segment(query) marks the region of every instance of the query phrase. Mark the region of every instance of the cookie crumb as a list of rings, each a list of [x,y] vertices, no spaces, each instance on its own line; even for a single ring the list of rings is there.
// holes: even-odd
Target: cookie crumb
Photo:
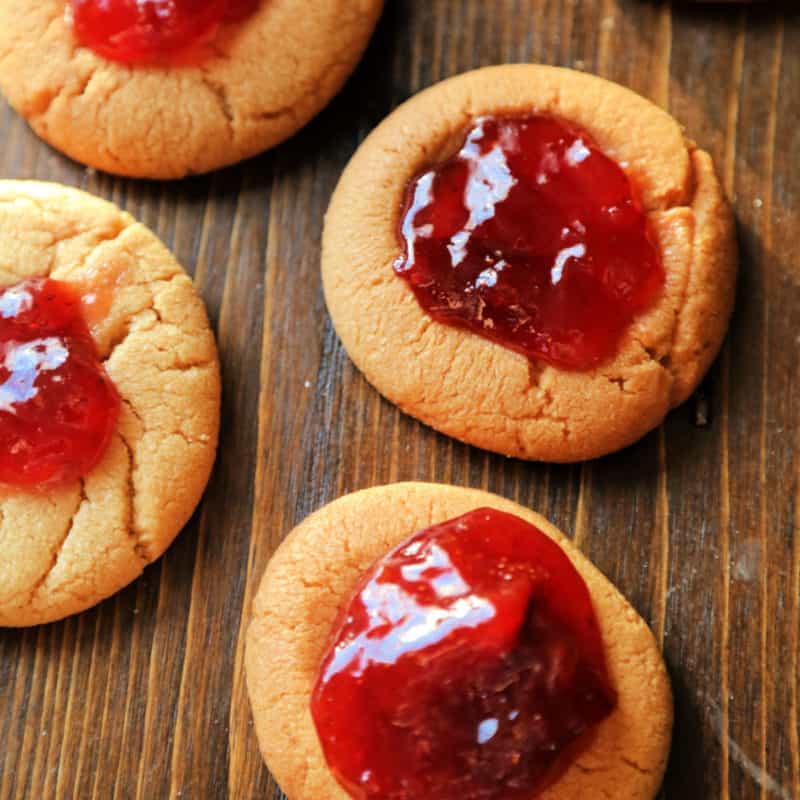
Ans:
[[[706,427],[709,423],[709,410],[707,397],[704,392],[698,391],[695,397],[694,420],[695,427]]]
[[[762,546],[760,540],[751,538],[740,543],[735,549],[732,567],[733,576],[735,580],[746,582],[751,582],[758,577],[762,556]]]

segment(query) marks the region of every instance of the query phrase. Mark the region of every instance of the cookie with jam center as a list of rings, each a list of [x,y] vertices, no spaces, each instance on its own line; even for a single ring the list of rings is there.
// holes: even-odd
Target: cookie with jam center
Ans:
[[[322,272],[326,301],[335,328],[351,358],[374,387],[401,409],[443,433],[479,447],[522,458],[566,463],[596,457],[628,446],[658,425],[669,410],[690,397],[720,349],[734,302],[736,256],[732,215],[708,154],[698,149],[669,114],[628,89],[588,74],[535,64],[483,68],[439,83],[400,106],[364,141],[341,177],[328,209],[323,239]]]
[[[405,763],[404,739],[411,753],[419,742],[420,765],[430,753],[449,752],[442,735],[459,742],[453,720],[471,719],[470,707],[487,708],[487,719],[468,729],[476,735],[462,759],[466,772],[476,765],[498,771],[507,777],[480,787],[451,776],[448,791],[435,796],[490,797],[492,785],[503,799],[524,783],[525,776],[512,774],[516,756],[496,749],[502,743],[527,756],[541,720],[524,707],[542,677],[548,685],[565,664],[573,664],[569,645],[534,665],[515,694],[516,675],[498,674],[478,693],[469,680],[486,669],[486,652],[511,649],[510,662],[518,673],[521,661],[513,654],[519,622],[517,577],[500,574],[494,589],[491,578],[476,592],[476,563],[492,562],[483,558],[470,564],[469,553],[482,536],[490,549],[503,550],[504,530],[478,534],[460,554],[451,544],[468,535],[471,515],[492,516],[491,527],[511,520],[521,538],[541,536],[554,542],[584,584],[602,645],[613,709],[606,707],[580,748],[572,751],[550,784],[523,795],[548,800],[579,800],[584,797],[623,797],[627,800],[652,800],[659,790],[669,750],[672,724],[672,694],[661,654],[649,628],[613,585],[548,520],[510,501],[480,490],[424,483],[402,483],[368,489],[344,496],[313,513],[289,534],[270,561],[255,598],[246,644],[247,685],[262,756],[289,800],[430,796],[415,794],[413,782],[428,780],[430,770]],[[383,694],[373,678],[400,657],[413,666],[416,646],[422,674],[387,675],[394,683]],[[324,686],[344,670],[352,677],[332,693],[345,701],[342,708],[330,707]],[[558,700],[546,724],[550,736],[575,707]],[[398,744],[381,765],[370,751],[383,736]],[[440,539],[426,549],[421,538],[449,524],[449,548]],[[406,788],[387,789],[386,772],[407,770]],[[410,681],[421,680],[423,708],[415,707],[416,691],[396,700]],[[459,689],[459,664],[468,668],[467,691],[461,700],[448,696]],[[574,601],[556,594],[551,610],[565,620],[564,604]],[[559,625],[543,624],[533,638],[547,639]],[[434,674],[447,676],[441,687],[425,685]],[[429,696],[445,700],[446,706],[425,707]],[[351,763],[359,765],[348,782],[342,778]],[[508,550],[516,557],[524,548],[515,540]],[[472,662],[468,641],[481,653]],[[343,749],[347,735],[360,745]],[[435,724],[429,738],[418,727]],[[559,569],[553,561],[544,570],[552,575]],[[360,634],[354,629],[367,621],[370,629]],[[503,558],[501,573],[514,568]],[[594,624],[581,612],[581,623]]]
[[[382,0],[206,0],[202,3],[116,0],[34,0],[23,5],[3,0],[0,4],[0,90],[43,140],[77,161],[117,175],[165,179],[206,172],[243,160],[279,144],[309,122],[339,90],[360,59],[382,9]],[[184,49],[175,52],[170,36],[176,28],[183,37]],[[178,18],[162,25],[158,20],[178,9]]]
[[[70,187],[31,181],[0,181],[0,353],[0,434],[6,450],[0,459],[4,481],[0,486],[0,625],[16,627],[50,622],[89,608],[127,585],[164,552],[192,514],[204,490],[216,455],[220,401],[220,374],[216,346],[204,306],[189,277],[153,233],[112,204]]]

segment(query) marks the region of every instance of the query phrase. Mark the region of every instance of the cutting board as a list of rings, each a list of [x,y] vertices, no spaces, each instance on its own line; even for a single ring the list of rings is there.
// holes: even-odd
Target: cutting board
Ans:
[[[243,641],[251,600],[266,562],[284,535],[312,510],[347,491],[396,480],[419,479],[486,488],[539,510],[570,535],[633,603],[661,641],[675,690],[676,726],[663,799],[800,799],[798,636],[800,623],[800,489],[798,484],[800,299],[800,3],[700,4],[619,0],[390,0],[365,59],[339,97],[308,127],[279,148],[238,167],[174,183],[119,180],[73,164],[41,143],[8,107],[0,107],[0,175],[54,180],[86,189],[117,202],[155,230],[194,276],[218,334],[224,377],[223,421],[218,461],[202,506],[165,556],[129,588],[87,613],[37,629],[0,631],[0,799],[282,798],[259,757],[243,680]],[[423,87],[475,66],[530,60],[586,70],[620,82],[668,108],[715,160],[736,212],[742,267],[736,309],[725,347],[699,392],[640,443],[605,459],[569,467],[508,460],[447,439],[414,421],[380,398],[348,361],[326,315],[319,278],[320,233],[325,205],[346,162],[365,135],[395,106]]]

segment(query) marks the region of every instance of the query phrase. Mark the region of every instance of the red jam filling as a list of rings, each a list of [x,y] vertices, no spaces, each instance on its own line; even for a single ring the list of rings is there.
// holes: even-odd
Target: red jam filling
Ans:
[[[172,58],[212,39],[222,23],[242,20],[255,11],[261,0],[70,0],[74,30],[79,41],[107,59],[125,63],[146,63]]]
[[[82,316],[80,298],[68,284],[48,279],[38,279],[24,282],[0,292],[0,484],[28,487],[67,481],[86,475],[101,460],[115,429],[121,403],[117,392],[101,363],[93,340]]]
[[[616,695],[609,682],[600,632],[586,585],[562,550],[538,529],[519,518],[487,507],[416,533],[371,568],[337,619],[312,695],[311,711],[327,762],[339,782],[353,798],[381,800],[527,800],[551,784],[576,757],[597,724],[616,707]]]
[[[530,357],[563,369],[587,370],[613,355],[623,333],[634,317],[650,305],[664,282],[663,266],[633,185],[618,164],[599,151],[584,131],[551,117],[533,116],[518,118],[478,118],[458,153],[410,182],[398,231],[405,253],[395,264],[395,271],[408,281],[422,308],[435,320],[474,332]]]

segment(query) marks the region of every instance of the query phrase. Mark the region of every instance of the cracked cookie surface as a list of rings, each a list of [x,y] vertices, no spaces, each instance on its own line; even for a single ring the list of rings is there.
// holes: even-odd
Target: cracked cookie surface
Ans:
[[[65,18],[65,0],[34,0],[21,6],[9,0],[0,0],[0,88],[12,105],[44,140],[77,161],[120,175],[165,179],[205,172],[245,159],[276,145],[301,128],[331,100],[359,61],[382,9],[382,0],[265,0],[253,16],[239,23],[222,26],[209,57],[192,66],[130,67],[103,59],[77,42]]]
[[[0,486],[0,626],[21,626],[48,622],[84,610],[125,586],[161,555],[187,521],[203,493],[215,456],[219,423],[220,379],[216,346],[202,302],[188,276],[154,234],[114,205],[72,188],[30,181],[0,181],[0,285],[13,285],[25,279],[46,276],[75,285],[83,295],[96,295],[86,319],[105,367],[123,400],[117,430],[101,463],[82,479],[53,489],[26,491]]]
[[[670,409],[689,398],[720,349],[733,306],[736,265],[733,220],[709,155],[693,146],[672,116],[630,90],[594,76],[565,69],[535,65],[508,65],[482,69],[447,80],[419,94],[395,110],[365,141],[344,172],[327,212],[323,237],[322,272],[326,301],[335,328],[351,358],[374,387],[401,409],[443,433],[477,446],[520,458],[564,462],[593,458],[628,446],[658,425]],[[407,184],[417,173],[448,156],[475,117],[527,113],[551,114],[583,128],[602,151],[619,163],[636,184],[660,249],[666,277],[663,289],[651,308],[636,318],[625,333],[615,356],[591,371],[569,372],[536,362],[483,338],[432,321],[392,268],[401,251],[396,232]]]
[[[617,709],[598,726],[596,737],[553,787],[536,796],[541,800],[582,800],[587,797],[602,800],[653,800],[660,786],[668,754],[672,724],[672,697],[668,678],[659,649],[649,628],[613,585],[551,524],[534,512],[498,496],[478,490],[424,483],[403,483],[369,489],[344,496],[311,515],[289,534],[269,563],[254,601],[246,648],[247,684],[261,753],[289,800],[348,800],[326,765],[309,710],[310,696],[334,620],[360,578],[373,563],[414,532],[486,505],[516,515],[535,525],[563,548],[589,589],[603,637],[610,677],[619,695]]]

